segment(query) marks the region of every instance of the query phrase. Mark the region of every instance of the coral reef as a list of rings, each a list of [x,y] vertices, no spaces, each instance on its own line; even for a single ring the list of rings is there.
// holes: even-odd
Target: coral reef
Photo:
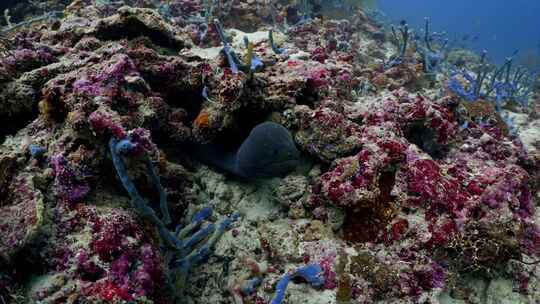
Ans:
[[[504,290],[509,301],[531,303],[540,302],[540,214],[537,210],[540,194],[540,78],[513,65],[513,58],[498,68],[489,63],[485,54],[476,56],[465,50],[450,50],[444,39],[431,32],[427,19],[423,35],[417,40],[407,22],[389,30],[373,20],[368,7],[343,1],[204,1],[200,0],[50,1],[1,4],[7,8],[0,38],[0,120],[5,121],[0,136],[0,302],[55,303],[407,303],[477,302],[498,297],[497,290]],[[333,8],[353,7],[342,15]]]

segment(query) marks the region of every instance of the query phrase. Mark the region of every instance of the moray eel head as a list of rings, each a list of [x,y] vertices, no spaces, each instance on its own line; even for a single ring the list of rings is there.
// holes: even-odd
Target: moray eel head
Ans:
[[[234,171],[238,175],[245,177],[272,177],[281,176],[291,171],[298,165],[299,159],[299,153],[289,132],[286,128],[279,124],[271,122],[265,122],[256,126],[237,151]]]

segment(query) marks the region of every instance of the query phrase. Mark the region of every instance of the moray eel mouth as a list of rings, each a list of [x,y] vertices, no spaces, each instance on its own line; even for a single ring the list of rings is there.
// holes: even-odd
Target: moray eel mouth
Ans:
[[[273,177],[282,176],[290,172],[298,166],[299,160],[299,153],[295,157],[277,162],[273,162],[269,161],[265,164],[256,166],[249,167],[245,166],[242,168],[236,168],[236,174],[240,176],[248,178],[250,177],[269,178]],[[243,172],[251,172],[248,174]]]

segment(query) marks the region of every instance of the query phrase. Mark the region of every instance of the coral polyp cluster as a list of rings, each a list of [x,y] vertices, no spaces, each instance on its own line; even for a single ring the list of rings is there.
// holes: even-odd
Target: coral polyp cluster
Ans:
[[[457,67],[451,58],[469,50],[453,49],[426,24],[423,35],[417,35],[406,22],[391,28],[376,20],[372,7],[348,1],[273,1],[252,0],[218,1],[181,0],[163,1],[75,1],[48,1],[56,11],[39,13],[39,5],[29,0],[30,10],[15,5],[6,12],[6,24],[0,35],[0,140],[0,303],[18,303],[436,303],[455,300],[476,303],[500,296],[523,303],[540,302],[540,214],[537,207],[540,197],[540,87],[538,76],[513,65],[513,58],[497,68],[489,63],[484,53]]]

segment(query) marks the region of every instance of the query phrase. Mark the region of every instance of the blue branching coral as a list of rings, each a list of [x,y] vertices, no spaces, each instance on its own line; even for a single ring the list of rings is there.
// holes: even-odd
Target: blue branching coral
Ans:
[[[506,62],[498,68],[494,69],[489,66],[486,62],[487,51],[483,51],[477,71],[473,73],[465,69],[458,70],[455,66],[451,71],[451,75],[448,84],[448,88],[456,95],[468,101],[473,102],[479,99],[492,99],[499,113],[504,103],[510,100],[516,102],[524,107],[528,107],[528,99],[532,88],[533,80],[532,74],[526,68],[520,68],[512,69],[513,61],[513,56],[506,59]],[[466,81],[466,85],[462,81],[462,79]]]
[[[276,292],[275,296],[270,304],[282,304],[285,297],[285,293],[290,280],[296,277],[300,277],[307,281],[310,285],[317,288],[323,286],[325,280],[324,277],[322,267],[318,264],[312,264],[299,268],[292,274],[287,274],[277,283],[276,288]]]
[[[221,24],[218,19],[214,19],[214,24],[215,28],[218,33],[223,44],[223,52],[224,52],[226,56],[232,72],[235,74],[237,74],[239,70],[238,65],[240,62],[229,43],[222,27]]]
[[[159,220],[152,209],[138,192],[134,184],[130,178],[126,167],[120,155],[128,155],[132,153],[137,149],[137,145],[127,138],[118,141],[114,138],[110,140],[109,147],[112,155],[113,163],[124,187],[128,193],[135,207],[146,217],[152,217],[152,222],[159,222],[164,230],[166,225],[170,224],[170,216],[168,211],[166,194],[160,182],[151,159],[145,155],[145,160],[147,171],[154,185],[158,189],[160,196],[160,207],[162,214],[162,218]]]
[[[137,210],[142,217],[150,221],[156,226],[163,243],[165,260],[169,268],[167,276],[172,289],[177,299],[183,299],[188,277],[191,269],[207,260],[217,242],[223,234],[239,216],[238,212],[217,224],[210,224],[201,228],[203,222],[211,217],[213,208],[207,207],[196,213],[190,224],[182,229],[178,228],[173,232],[166,227],[171,222],[166,201],[166,193],[161,184],[153,163],[148,156],[144,155],[148,174],[155,187],[159,190],[162,218],[158,217],[147,201],[139,193],[129,176],[128,171],[122,157],[132,155],[138,150],[137,144],[128,137],[121,140],[110,138],[109,146],[114,166],[123,185],[130,197],[132,206]]]
[[[252,42],[250,42],[247,36],[244,36],[244,44],[247,51],[245,60],[244,61],[244,65],[245,65],[244,69],[248,70],[248,73],[252,74],[253,73],[261,70],[264,68],[264,64],[261,58],[260,58],[254,53],[253,49],[254,47]]]
[[[448,83],[448,87],[450,91],[462,98],[468,101],[476,101],[479,97],[479,93],[483,79],[481,76],[474,76],[468,71],[463,69],[458,71],[455,67],[451,71],[451,76]],[[467,81],[467,85],[463,85],[459,78],[460,76]]]
[[[41,146],[33,144],[30,144],[28,148],[30,154],[32,158],[39,159],[40,159],[44,156],[47,151],[47,149]]]
[[[253,49],[253,44],[249,41],[247,37],[244,37],[244,42],[247,52],[244,62],[241,61],[238,56],[234,51],[229,43],[221,24],[217,18],[214,21],[215,28],[218,33],[221,40],[223,44],[223,53],[225,54],[231,70],[234,74],[238,74],[239,70],[240,70],[250,75],[255,72],[260,70],[264,67],[264,63],[262,61],[258,56],[254,54]]]
[[[173,288],[180,294],[184,292],[190,270],[207,260],[223,233],[227,231],[233,223],[239,219],[239,213],[235,213],[230,217],[225,219],[216,225],[210,224],[205,227],[201,228],[202,223],[212,215],[212,208],[208,207],[198,212],[193,218],[191,223],[187,226],[181,229],[178,227],[174,233],[178,243],[177,251],[169,252],[168,260],[172,262],[174,267],[170,270],[169,280],[174,284]],[[200,244],[205,240],[203,245]],[[188,235],[194,233],[190,236]]]
[[[284,53],[285,51],[285,49],[278,47],[275,43],[273,35],[273,31],[271,28],[269,31],[268,39],[269,37],[269,42],[274,53],[279,55]]]
[[[505,64],[501,67],[500,72],[495,75],[493,81],[493,88],[495,92],[496,104],[499,109],[501,107],[505,100],[512,100],[524,107],[528,107],[528,98],[533,86],[533,74],[529,72],[526,68],[518,67],[512,70],[513,57],[507,59]]]
[[[398,28],[400,33],[401,37],[398,35],[394,26],[391,27],[391,31],[394,42],[398,47],[398,52],[390,61],[385,64],[385,68],[389,68],[393,67],[402,63],[405,57],[408,46],[410,35],[409,27],[407,23],[403,21]]]
[[[423,46],[419,47],[418,51],[423,58],[424,64],[424,73],[432,73],[434,69],[436,69],[445,58],[445,51],[448,44],[448,40],[444,40],[440,48],[439,49],[435,49],[432,44],[433,40],[434,39],[429,27],[429,18],[425,18],[425,24],[424,33]]]

